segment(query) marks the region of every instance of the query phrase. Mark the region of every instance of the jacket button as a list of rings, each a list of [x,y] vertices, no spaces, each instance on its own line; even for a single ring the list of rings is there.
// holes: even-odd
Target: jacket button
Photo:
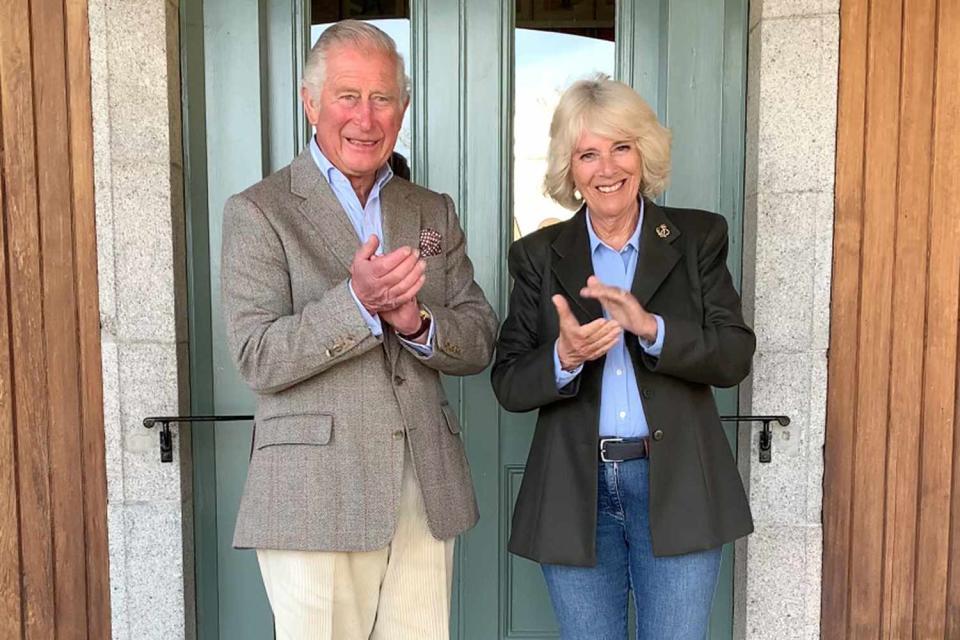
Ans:
[[[647,398],[649,398],[653,396],[653,391],[647,388],[644,388],[641,393],[642,393],[642,397]]]
[[[402,376],[398,375],[394,375],[394,385],[399,386],[403,384],[405,380]]]
[[[664,435],[662,430],[658,429],[653,432],[652,436],[654,440],[655,441],[659,441],[663,439]]]
[[[404,431],[402,430],[397,430],[392,433],[394,441],[395,440],[400,440],[404,438]]]

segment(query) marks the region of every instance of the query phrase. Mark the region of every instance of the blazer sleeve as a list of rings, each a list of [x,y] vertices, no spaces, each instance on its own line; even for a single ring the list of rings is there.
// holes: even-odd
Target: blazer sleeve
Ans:
[[[713,221],[697,251],[697,260],[702,290],[703,318],[701,323],[685,318],[664,315],[665,337],[659,358],[644,354],[640,355],[646,367],[651,371],[669,375],[689,381],[720,387],[729,387],[738,384],[749,374],[756,343],[754,333],[746,324],[742,316],[740,297],[733,285],[732,278],[726,265],[728,249],[727,223],[722,216],[712,215]]]
[[[501,328],[494,365],[491,374],[492,386],[500,404],[509,411],[520,412],[535,410],[554,402],[576,396],[579,391],[581,374],[560,390],[557,389],[553,355],[555,339],[539,335],[538,327],[542,325],[540,313],[555,313],[553,306],[541,310],[542,275],[547,266],[535,264],[521,239],[511,245],[508,257],[509,270],[513,280],[508,315]]]
[[[289,265],[281,240],[265,215],[255,203],[242,195],[235,195],[226,202],[224,213],[221,259],[221,291],[228,346],[242,378],[255,391],[262,394],[279,392],[326,370],[340,362],[357,356],[378,345],[382,339],[372,336],[350,292],[347,279],[325,291],[321,297],[306,304],[298,314],[293,311]]]
[[[406,347],[422,364],[446,374],[459,376],[479,373],[489,365],[492,357],[498,319],[493,309],[486,299],[481,288],[474,280],[474,268],[466,252],[466,239],[457,217],[452,199],[448,195],[442,195],[446,209],[445,237],[447,237],[445,258],[446,298],[442,307],[430,307],[435,327],[433,353],[427,357],[422,356],[410,347]]]

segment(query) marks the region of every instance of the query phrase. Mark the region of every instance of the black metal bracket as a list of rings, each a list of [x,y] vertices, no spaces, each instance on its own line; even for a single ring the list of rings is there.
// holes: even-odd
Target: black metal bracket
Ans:
[[[246,421],[253,420],[254,416],[250,415],[214,416],[158,416],[148,417],[143,420],[144,427],[150,429],[159,423],[162,429],[159,434],[160,446],[160,463],[169,463],[173,461],[173,455],[172,434],[169,427],[171,423],[217,422],[238,421]]]
[[[772,432],[770,427],[770,423],[775,421],[781,426],[788,426],[790,423],[790,418],[785,415],[779,415],[769,416],[766,415],[762,416],[720,416],[721,421],[734,422],[761,422],[762,424],[759,441],[759,463],[770,463],[772,460]]]

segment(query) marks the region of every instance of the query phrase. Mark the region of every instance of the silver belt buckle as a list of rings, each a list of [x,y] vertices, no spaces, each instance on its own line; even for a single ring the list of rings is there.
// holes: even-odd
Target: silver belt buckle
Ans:
[[[623,462],[623,460],[611,459],[606,457],[605,447],[606,443],[611,442],[623,442],[624,439],[621,437],[612,437],[608,438],[600,438],[600,458],[602,462],[609,463],[616,463]]]

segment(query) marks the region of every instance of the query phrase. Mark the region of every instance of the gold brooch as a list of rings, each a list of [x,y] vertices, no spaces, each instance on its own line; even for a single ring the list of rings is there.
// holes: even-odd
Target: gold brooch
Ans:
[[[656,229],[657,235],[661,238],[665,238],[670,235],[670,231],[669,227],[665,224],[660,224]]]

